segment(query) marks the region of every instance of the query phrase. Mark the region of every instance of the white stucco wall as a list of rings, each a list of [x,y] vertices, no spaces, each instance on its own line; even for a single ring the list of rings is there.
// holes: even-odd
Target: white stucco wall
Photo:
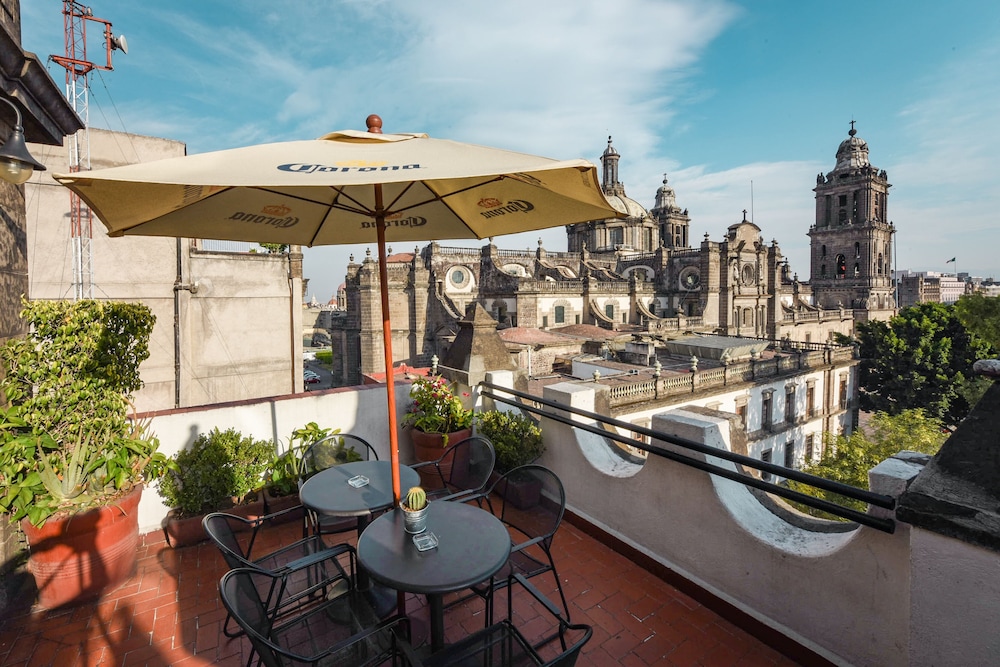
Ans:
[[[799,529],[777,518],[752,497],[747,487],[653,455],[642,465],[629,470],[606,470],[594,450],[602,445],[557,422],[542,419],[547,448],[541,462],[555,470],[564,483],[572,510],[730,603],[837,663],[880,666],[908,664],[909,600],[908,527],[900,524],[893,536],[866,527],[838,535]],[[728,421],[675,409],[653,417],[652,429],[721,447],[728,446]],[[546,388],[545,397],[564,404],[587,403],[586,392],[577,385],[553,385]],[[689,451],[691,458],[705,458]]]
[[[288,256],[240,253],[205,253],[192,249],[192,240],[183,239],[178,250],[177,239],[152,237],[109,238],[102,223],[95,216],[92,227],[93,282],[96,299],[139,300],[150,307],[157,320],[150,341],[150,357],[139,370],[146,386],[135,395],[136,409],[144,411],[174,408],[177,393],[175,363],[179,363],[181,407],[303,391],[301,351],[301,280],[288,280]],[[69,171],[67,148],[32,144],[31,151],[50,168],[37,174],[25,187],[28,216],[29,299],[73,299],[74,264],[69,219],[69,191],[54,181],[50,174]],[[181,156],[187,151],[179,141],[90,129],[91,162],[94,169]],[[175,355],[174,304],[179,252],[183,284],[199,283],[197,292],[178,290],[180,355]]]

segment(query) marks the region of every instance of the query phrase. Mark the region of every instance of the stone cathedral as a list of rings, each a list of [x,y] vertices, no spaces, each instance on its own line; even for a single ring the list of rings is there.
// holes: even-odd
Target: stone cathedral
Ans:
[[[714,241],[707,231],[696,247],[691,245],[689,212],[678,205],[676,193],[665,177],[649,210],[627,196],[619,175],[620,156],[610,138],[601,159],[603,193],[624,218],[591,221],[567,226],[567,252],[549,252],[541,244],[533,251],[500,249],[491,242],[479,249],[443,247],[435,243],[388,257],[394,361],[423,367],[433,355],[444,356],[468,307],[478,301],[492,314],[500,328],[517,327],[553,330],[575,325],[593,325],[657,340],[693,332],[823,343],[837,334],[851,334],[856,320],[887,319],[895,313],[891,274],[894,227],[887,217],[888,180],[886,172],[870,165],[868,145],[858,136],[853,123],[848,137],[838,147],[833,171],[817,176],[815,220],[807,230],[811,240],[810,281],[802,282],[790,268],[776,240],[765,242],[761,228],[743,216]],[[359,384],[362,375],[384,370],[377,262],[369,253],[360,264],[351,259],[342,296],[347,312],[331,326],[335,372],[344,384]]]

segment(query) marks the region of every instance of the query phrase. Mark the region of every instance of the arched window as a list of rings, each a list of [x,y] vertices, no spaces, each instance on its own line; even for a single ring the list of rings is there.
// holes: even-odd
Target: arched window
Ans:
[[[860,249],[860,243],[856,242],[855,245],[855,254],[856,258],[860,258],[861,254]]]
[[[856,277],[860,276],[860,267],[859,263],[855,263],[854,268],[854,277]]]
[[[820,268],[820,276],[825,278],[826,274],[826,265],[822,264]]]
[[[839,254],[836,259],[836,276],[839,280],[846,277],[846,259],[843,254]]]
[[[883,274],[883,267],[884,265],[883,260],[883,256],[881,253],[878,255],[877,270],[878,274],[881,275]]]
[[[824,243],[821,247],[821,257],[825,258],[827,254],[827,249],[825,244]]]

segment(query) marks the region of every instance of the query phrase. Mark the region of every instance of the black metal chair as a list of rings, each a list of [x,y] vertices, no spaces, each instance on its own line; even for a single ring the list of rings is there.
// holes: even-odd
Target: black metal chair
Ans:
[[[593,635],[592,627],[585,624],[571,624],[560,615],[558,608],[520,574],[514,574],[506,585],[508,591],[507,618],[473,634],[420,661],[408,646],[403,648],[411,665],[419,665],[423,667],[451,667],[461,665],[492,665],[497,666],[530,665],[550,667],[570,667],[575,664],[584,646]],[[515,626],[513,613],[514,583],[524,587],[531,595],[558,624],[556,631],[547,638],[535,642]],[[549,640],[557,638],[560,643],[554,644]],[[532,620],[533,627],[539,624]]]
[[[392,664],[404,664],[404,651],[408,650],[409,622],[405,616],[396,616],[380,621],[360,592],[353,588],[340,595],[307,608],[292,616],[279,616],[276,612],[282,605],[287,583],[285,576],[248,568],[238,568],[225,573],[219,584],[222,603],[250,640],[260,663],[268,667],[285,667],[291,665],[380,665],[392,658]],[[262,598],[260,591],[267,591]]]
[[[309,445],[303,453],[303,467],[306,473],[299,481],[299,487],[309,477],[333,466],[360,460],[379,460],[378,455],[372,445],[359,436],[345,433],[336,433],[323,438]],[[311,532],[318,535],[325,535],[341,533],[357,530],[357,519],[321,515],[307,509],[305,515],[303,526],[303,536]]]
[[[491,442],[483,436],[472,436],[449,446],[437,460],[418,463],[411,467],[419,473],[427,491],[428,499],[451,500],[459,500],[465,497],[480,493],[484,490],[494,469],[496,458],[495,450]]]
[[[566,502],[565,490],[557,475],[543,466],[532,464],[516,468],[504,474],[487,490],[480,494],[463,498],[464,502],[486,503],[490,509],[512,532],[512,550],[507,562],[490,580],[471,587],[473,592],[483,598],[486,604],[486,626],[493,623],[492,597],[495,591],[507,586],[512,575],[520,575],[528,579],[551,571],[560,596],[566,620],[570,620],[569,608],[551,552],[552,540],[563,519]],[[450,604],[454,604],[471,596],[467,596]]]
[[[328,547],[319,535],[311,535],[263,555],[253,552],[262,528],[281,515],[295,510],[294,508],[252,520],[224,513],[212,513],[205,516],[202,522],[205,532],[220,551],[229,569],[248,568],[275,576],[285,576],[283,599],[277,614],[290,613],[294,607],[306,606],[317,600],[333,596],[354,586],[353,574],[356,568],[356,552],[351,546],[344,544]],[[231,638],[243,633],[230,631],[228,616],[223,627],[224,634]]]

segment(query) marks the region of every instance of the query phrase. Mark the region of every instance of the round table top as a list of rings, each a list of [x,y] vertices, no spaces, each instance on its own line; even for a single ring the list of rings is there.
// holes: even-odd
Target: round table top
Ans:
[[[395,589],[424,594],[440,594],[463,589],[486,580],[500,569],[508,559],[511,547],[510,535],[502,522],[490,513],[473,505],[447,501],[435,501],[428,504],[427,532],[437,536],[438,546],[422,552],[414,545],[411,534],[404,532],[403,510],[398,508],[379,517],[366,528],[358,540],[358,560],[374,580]]]
[[[391,470],[390,461],[374,461],[353,462],[331,467],[316,474],[304,482],[299,492],[300,500],[303,505],[321,514],[337,516],[362,516],[376,510],[387,508],[393,505]],[[400,465],[401,494],[405,494],[409,487],[420,484],[418,473],[407,466]],[[349,484],[348,479],[361,474],[369,479],[369,484],[356,488]]]

